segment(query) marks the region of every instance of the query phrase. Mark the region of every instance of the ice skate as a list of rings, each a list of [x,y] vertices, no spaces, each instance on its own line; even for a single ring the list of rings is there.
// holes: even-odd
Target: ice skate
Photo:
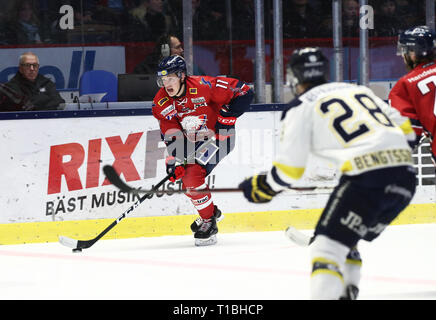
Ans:
[[[198,228],[199,229],[203,222],[203,219],[199,216],[191,225],[190,227],[193,233],[197,232]],[[220,211],[216,205],[214,205],[214,217],[216,218],[216,222],[217,222],[221,221],[224,217],[224,216],[221,211]]]
[[[344,293],[340,298],[340,300],[356,300],[359,292],[359,288],[356,286],[352,284],[350,284],[345,288],[345,292]]]
[[[204,246],[213,245],[217,243],[217,240],[216,235],[218,231],[217,225],[216,224],[216,220],[215,216],[213,216],[209,219],[203,219],[201,225],[194,235],[195,241],[195,245],[198,246]]]

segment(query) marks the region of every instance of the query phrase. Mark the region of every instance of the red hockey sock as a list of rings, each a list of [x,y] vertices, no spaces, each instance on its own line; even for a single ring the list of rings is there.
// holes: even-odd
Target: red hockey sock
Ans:
[[[210,192],[208,187],[205,181],[206,170],[196,163],[192,165],[187,165],[186,168],[184,177],[182,178],[183,188],[190,190],[186,194],[190,199],[194,206],[197,210],[199,214],[203,219],[207,219],[211,217],[214,213],[214,207]],[[206,192],[197,192],[199,191],[208,191]]]

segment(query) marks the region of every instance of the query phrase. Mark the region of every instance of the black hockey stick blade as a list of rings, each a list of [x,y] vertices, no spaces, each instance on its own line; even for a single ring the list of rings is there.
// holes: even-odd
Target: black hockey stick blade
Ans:
[[[129,186],[121,180],[120,176],[118,175],[113,166],[109,165],[105,165],[103,168],[103,171],[106,176],[110,182],[122,191],[124,192],[131,193],[137,193],[137,189],[133,188]]]
[[[74,251],[78,249],[85,249],[91,247],[95,243],[114,227],[117,223],[126,217],[129,212],[130,212],[143,201],[147,198],[145,196],[138,200],[126,211],[119,217],[108,226],[99,234],[95,238],[88,240],[78,240],[64,236],[59,236],[59,242],[63,245],[70,248]]]

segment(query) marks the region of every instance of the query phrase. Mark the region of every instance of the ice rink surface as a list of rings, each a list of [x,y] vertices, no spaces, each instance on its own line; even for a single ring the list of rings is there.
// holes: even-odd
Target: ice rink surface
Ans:
[[[115,240],[100,240],[94,246],[79,253],[72,253],[70,249],[58,243],[11,245],[0,246],[0,300],[25,299],[62,300],[66,299],[171,300],[308,300],[310,273],[309,248],[297,247],[281,232],[234,233],[218,234],[218,244],[210,247],[194,247],[193,236],[172,236]],[[359,248],[363,261],[362,276],[359,299],[364,300],[423,300],[436,299],[436,224],[391,226],[373,243],[361,242]]]

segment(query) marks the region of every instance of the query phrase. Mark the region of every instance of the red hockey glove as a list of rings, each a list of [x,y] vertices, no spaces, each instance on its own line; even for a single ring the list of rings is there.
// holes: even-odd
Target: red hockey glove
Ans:
[[[185,172],[185,168],[183,166],[179,165],[176,166],[176,162],[174,157],[170,156],[166,158],[166,171],[168,175],[171,175],[169,179],[172,183],[179,179],[183,177]]]
[[[169,181],[174,182],[183,177],[185,173],[185,168],[183,166],[179,165],[180,166],[175,167],[174,174],[174,176],[170,177]]]

